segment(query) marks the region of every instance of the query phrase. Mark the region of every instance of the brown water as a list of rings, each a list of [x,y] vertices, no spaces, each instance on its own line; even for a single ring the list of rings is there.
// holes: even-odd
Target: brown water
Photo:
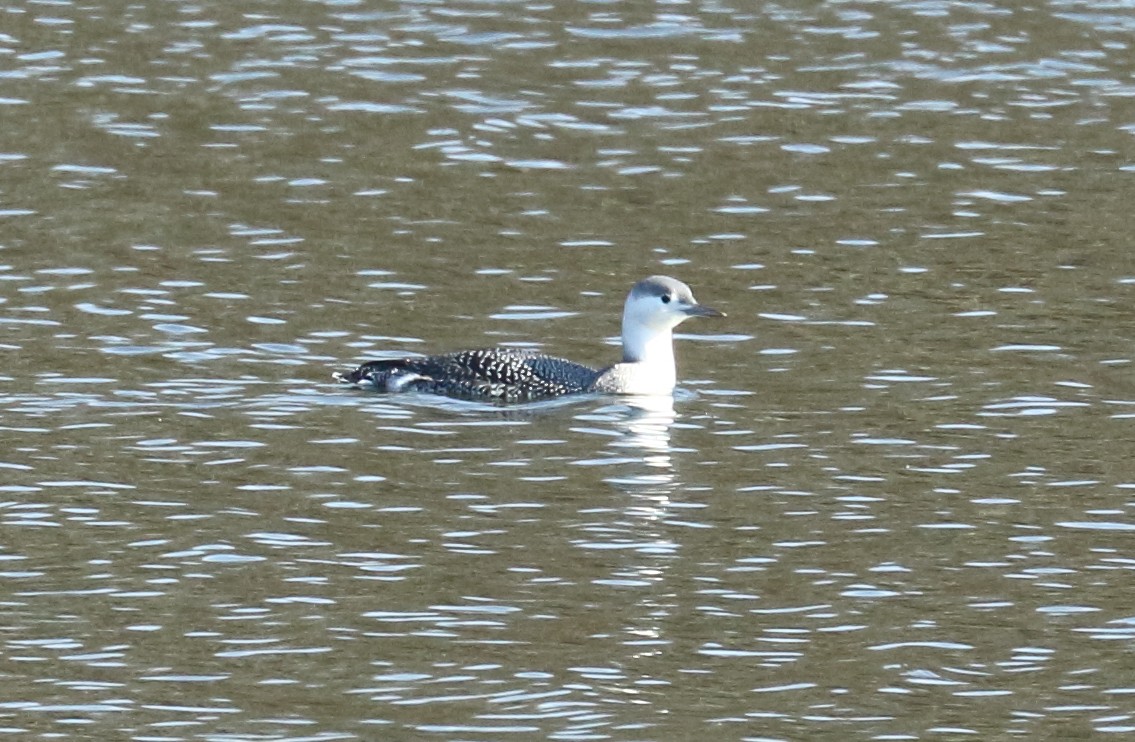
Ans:
[[[559,740],[1084,738],[1135,731],[1133,587],[1135,258],[1130,248],[1135,119],[1130,8],[1122,3],[628,3],[17,3],[0,10],[0,380],[0,610],[0,734],[12,739],[193,740],[554,739]],[[640,410],[610,398],[502,412],[439,400],[371,395],[331,384],[330,372],[378,354],[518,343],[599,365],[615,357],[621,299],[633,280],[659,271],[680,277],[730,318],[688,324],[678,352],[682,387],[672,408]]]

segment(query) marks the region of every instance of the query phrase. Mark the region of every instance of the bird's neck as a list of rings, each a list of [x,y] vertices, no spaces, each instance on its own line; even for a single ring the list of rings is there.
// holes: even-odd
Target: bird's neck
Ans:
[[[673,347],[672,331],[668,328],[648,328],[636,323],[624,323],[622,338],[624,363],[639,364],[655,373],[671,378],[676,375]]]

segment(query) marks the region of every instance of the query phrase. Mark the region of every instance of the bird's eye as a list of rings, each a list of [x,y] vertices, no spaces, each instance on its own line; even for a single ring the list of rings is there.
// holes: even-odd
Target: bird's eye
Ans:
[[[665,304],[669,304],[671,301],[671,295],[667,294],[665,294],[661,296],[661,301]]]

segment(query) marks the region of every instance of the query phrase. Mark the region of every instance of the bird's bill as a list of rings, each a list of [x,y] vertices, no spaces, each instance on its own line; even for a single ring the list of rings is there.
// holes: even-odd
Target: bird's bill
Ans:
[[[725,313],[710,307],[697,304],[684,306],[683,310],[687,316],[713,317],[727,317]]]

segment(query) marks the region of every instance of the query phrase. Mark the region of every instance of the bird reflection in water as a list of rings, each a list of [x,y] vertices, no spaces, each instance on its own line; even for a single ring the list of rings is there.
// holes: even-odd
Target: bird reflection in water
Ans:
[[[673,643],[666,626],[677,604],[676,592],[666,588],[683,544],[679,537],[686,531],[678,514],[689,508],[702,505],[682,502],[683,484],[679,478],[681,457],[671,440],[676,418],[673,396],[625,396],[619,404],[597,409],[621,435],[611,440],[610,447],[619,451],[618,474],[604,478],[606,482],[628,496],[624,505],[604,527],[608,548],[617,547],[618,560],[612,564],[610,583],[632,590],[633,600],[618,611],[624,621],[619,630],[627,647],[633,647],[633,656],[640,659],[663,653]]]

